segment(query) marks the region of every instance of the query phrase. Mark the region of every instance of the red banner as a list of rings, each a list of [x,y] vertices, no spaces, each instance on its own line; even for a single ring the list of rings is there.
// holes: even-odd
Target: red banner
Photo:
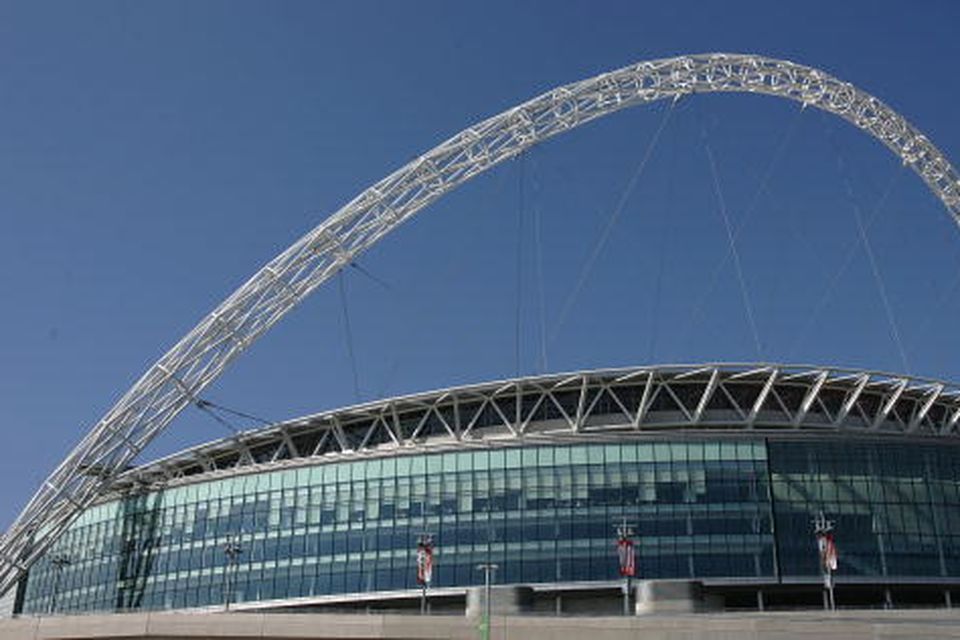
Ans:
[[[636,575],[636,564],[634,543],[630,538],[622,537],[617,540],[617,547],[620,569],[620,575],[624,577],[632,577]]]
[[[838,564],[838,553],[833,534],[829,531],[824,533],[818,534],[817,539],[822,568],[826,571],[836,571]]]
[[[417,550],[417,580],[418,584],[425,585],[430,583],[432,579],[433,549],[431,544],[418,543]]]

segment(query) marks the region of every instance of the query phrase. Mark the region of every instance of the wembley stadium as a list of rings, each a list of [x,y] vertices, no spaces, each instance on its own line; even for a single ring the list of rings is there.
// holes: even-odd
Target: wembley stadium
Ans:
[[[616,524],[625,519],[635,527],[638,578],[695,580],[733,605],[755,605],[759,593],[768,603],[819,602],[821,577],[810,521],[821,510],[838,523],[837,600],[849,604],[891,599],[942,604],[960,580],[960,461],[956,436],[960,388],[936,382],[864,372],[795,367],[732,365],[642,368],[520,379],[404,397],[313,415],[206,444],[120,475],[107,493],[81,515],[21,583],[20,609],[25,613],[218,607],[281,609],[322,605],[397,608],[417,600],[416,542],[425,531],[436,541],[431,604],[462,608],[465,590],[484,581],[477,564],[498,563],[497,584],[529,585],[541,610],[619,610]],[[242,551],[233,562],[224,549],[230,540]]]
[[[137,465],[146,446],[186,407],[209,405],[200,393],[289,310],[404,221],[455,187],[537,143],[623,108],[705,92],[749,92],[784,98],[839,116],[879,140],[919,176],[953,218],[960,221],[960,176],[941,152],[903,117],[869,94],[813,68],[752,55],[712,54],[643,62],[553,90],[467,129],[371,186],[255,274],[147,371],[48,478],[0,542],[0,591],[14,595],[13,612],[25,616],[134,611],[288,611],[424,609],[463,612],[481,584],[514,589],[516,611],[606,614],[618,613],[631,581],[696,585],[696,601],[709,608],[820,607],[829,591],[829,606],[953,605],[960,578],[960,386],[948,382],[870,371],[766,363],[652,366],[525,377],[381,400],[264,426]]]

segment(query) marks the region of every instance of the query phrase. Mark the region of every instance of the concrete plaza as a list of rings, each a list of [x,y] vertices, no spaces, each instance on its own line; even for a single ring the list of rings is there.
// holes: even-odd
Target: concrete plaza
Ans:
[[[868,610],[683,614],[628,617],[591,617],[523,616],[495,617],[492,626],[490,639],[553,640],[619,640],[623,639],[666,640],[771,640],[839,638],[847,640],[960,638],[960,611],[943,609],[918,610]],[[419,616],[394,614],[143,613],[10,619],[0,621],[0,640],[48,640],[123,639],[179,640],[194,639],[228,640],[387,639],[476,639],[481,637],[476,620],[454,615]]]

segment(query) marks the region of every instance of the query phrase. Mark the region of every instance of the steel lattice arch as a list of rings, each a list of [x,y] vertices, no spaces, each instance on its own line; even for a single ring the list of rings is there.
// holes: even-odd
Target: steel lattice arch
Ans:
[[[756,93],[784,98],[840,116],[884,144],[919,175],[955,221],[960,222],[960,175],[942,153],[906,119],[877,98],[822,71],[787,61],[742,54],[704,54],[641,62],[582,81],[558,87],[461,132],[372,185],[263,267],[155,363],[90,431],[41,486],[0,542],[0,593],[6,592],[82,511],[113,486],[123,471],[164,428],[259,337],[311,292],[405,220],[462,183],[541,142],[590,121],[628,107],[699,93],[724,92]],[[930,405],[912,429],[924,428],[943,397],[943,390],[929,393]],[[895,399],[888,399],[889,413],[897,411],[901,394],[911,398],[906,381]],[[811,394],[808,408],[796,414],[804,425],[820,394]],[[687,417],[700,419],[708,412],[706,405]],[[954,414],[951,427],[938,430],[950,434],[957,422]],[[831,377],[825,374],[818,387],[826,387]],[[720,368],[710,386],[721,383]],[[772,391],[778,379],[775,375],[769,384]]]

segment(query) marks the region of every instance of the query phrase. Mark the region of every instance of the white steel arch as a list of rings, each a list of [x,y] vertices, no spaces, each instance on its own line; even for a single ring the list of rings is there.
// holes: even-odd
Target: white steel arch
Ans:
[[[468,128],[368,188],[262,268],[214,310],[149,369],[85,437],[44,482],[0,542],[0,593],[5,593],[83,509],[90,504],[137,455],[241,353],[308,294],[402,222],[464,182],[539,142],[626,107],[702,92],[745,92],[779,96],[838,115],[881,141],[915,171],[942,202],[954,220],[960,223],[960,175],[941,152],[903,117],[876,98],[821,71],[786,61],[741,54],[704,54],[642,62],[552,90]]]

